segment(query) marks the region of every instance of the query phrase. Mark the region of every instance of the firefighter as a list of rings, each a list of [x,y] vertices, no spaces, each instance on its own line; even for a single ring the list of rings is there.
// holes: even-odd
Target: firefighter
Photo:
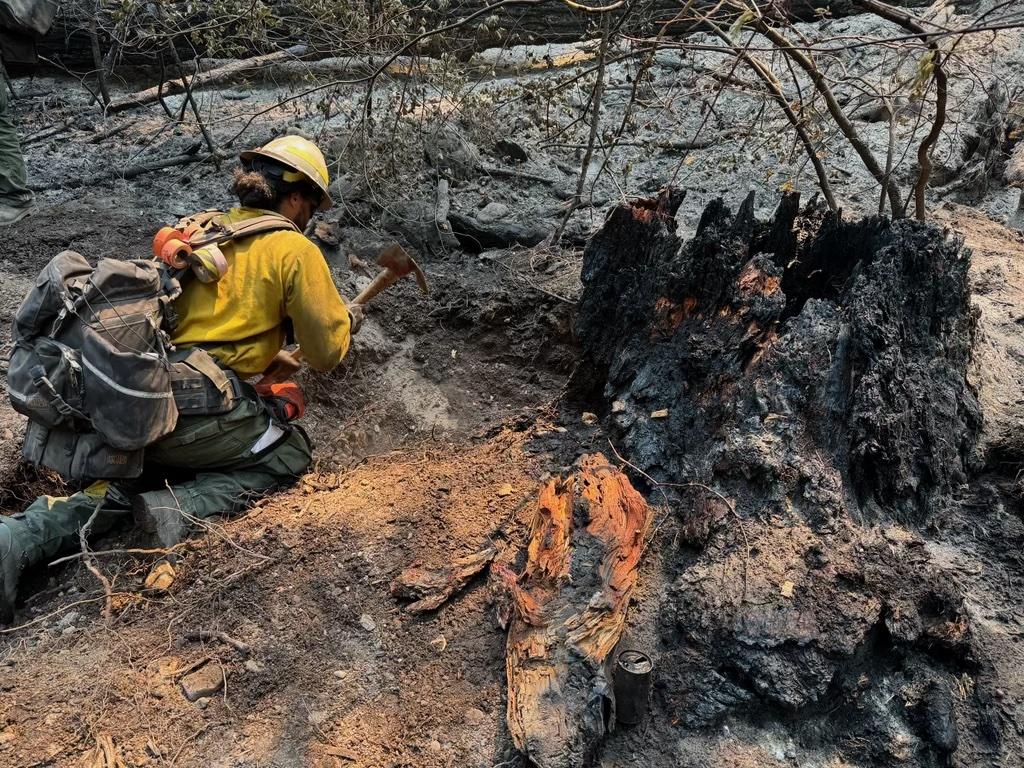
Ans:
[[[285,136],[241,155],[241,167],[234,170],[233,189],[241,205],[223,214],[223,223],[232,225],[273,212],[286,218],[296,227],[266,232],[224,245],[228,268],[221,278],[212,282],[188,281],[173,306],[179,319],[171,339],[177,349],[200,348],[211,354],[216,363],[242,383],[272,366],[298,369],[282,351],[289,325],[311,368],[327,372],[339,364],[349,348],[350,336],[362,318],[359,306],[345,307],[320,250],[301,233],[316,212],[331,207],[328,172],[322,153],[312,142],[297,136]],[[218,415],[181,415],[173,432],[145,449],[146,472],[140,482],[97,483],[69,497],[41,497],[18,515],[0,518],[0,621],[9,619],[22,569],[79,546],[79,531],[99,507],[90,529],[96,535],[131,513],[141,528],[155,534],[166,547],[178,542],[207,517],[240,512],[266,492],[294,481],[311,463],[311,446],[303,430],[274,415],[250,384],[241,384],[241,395],[231,411]]]

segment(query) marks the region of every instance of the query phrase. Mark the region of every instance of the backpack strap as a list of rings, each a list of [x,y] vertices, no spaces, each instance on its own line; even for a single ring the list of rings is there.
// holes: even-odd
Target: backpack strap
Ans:
[[[231,224],[225,224],[222,219],[223,213],[218,211],[207,211],[190,218],[191,223],[199,225],[204,230],[202,235],[191,242],[194,249],[211,244],[221,244],[238,240],[267,232],[282,230],[290,230],[301,234],[301,230],[289,219],[277,213],[268,213]]]
[[[229,239],[233,240],[251,236],[265,232],[281,230],[291,230],[301,234],[301,230],[291,220],[280,214],[274,213],[268,213],[222,228]]]
[[[208,209],[179,219],[174,229],[183,230],[190,225],[197,225],[205,229],[217,218],[223,215],[224,211],[217,209]]]

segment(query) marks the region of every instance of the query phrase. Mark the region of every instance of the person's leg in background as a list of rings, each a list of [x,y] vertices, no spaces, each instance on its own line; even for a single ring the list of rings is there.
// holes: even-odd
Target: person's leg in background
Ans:
[[[84,490],[67,497],[40,496],[22,512],[11,516],[0,516],[0,624],[9,621],[22,571],[80,546],[80,530],[89,520],[101,502],[101,506],[91,526],[91,535],[99,535],[108,531],[118,522],[127,518],[131,510],[131,493],[101,480]]]
[[[0,226],[12,224],[24,218],[31,210],[34,198],[32,191],[27,186],[27,172],[16,125],[11,114],[9,86],[5,74],[0,70]]]

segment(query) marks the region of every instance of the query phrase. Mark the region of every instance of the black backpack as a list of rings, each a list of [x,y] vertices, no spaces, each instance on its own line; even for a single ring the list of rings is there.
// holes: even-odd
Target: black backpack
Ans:
[[[190,271],[172,269],[157,260],[101,259],[94,267],[77,252],[63,251],[45,266],[14,316],[13,347],[7,375],[9,397],[14,408],[29,418],[23,450],[25,460],[51,468],[71,480],[135,478],[141,474],[145,448],[174,430],[179,414],[213,414],[231,411],[241,393],[240,381],[202,349],[174,350],[170,340],[176,321],[173,305]],[[264,232],[295,227],[290,221],[275,215],[245,222],[234,230],[221,224],[218,212],[207,212],[180,222],[200,222],[204,230],[215,234],[205,240],[218,244]]]

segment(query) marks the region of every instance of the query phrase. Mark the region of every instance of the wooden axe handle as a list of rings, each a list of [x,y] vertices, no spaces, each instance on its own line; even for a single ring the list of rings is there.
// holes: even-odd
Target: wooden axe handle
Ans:
[[[364,306],[384,290],[396,282],[402,277],[389,268],[385,268],[374,278],[370,284],[349,303]],[[289,373],[282,376],[280,372],[272,370],[273,365],[258,383],[263,384],[277,383],[290,377],[294,373]],[[289,352],[290,356],[297,362],[301,362],[303,355],[301,348],[297,347]],[[425,289],[426,283],[421,271],[417,267],[415,271],[417,279],[423,289]]]
[[[371,283],[352,300],[351,304],[365,305],[380,293],[398,280],[399,276],[389,268],[385,268],[373,279]]]

